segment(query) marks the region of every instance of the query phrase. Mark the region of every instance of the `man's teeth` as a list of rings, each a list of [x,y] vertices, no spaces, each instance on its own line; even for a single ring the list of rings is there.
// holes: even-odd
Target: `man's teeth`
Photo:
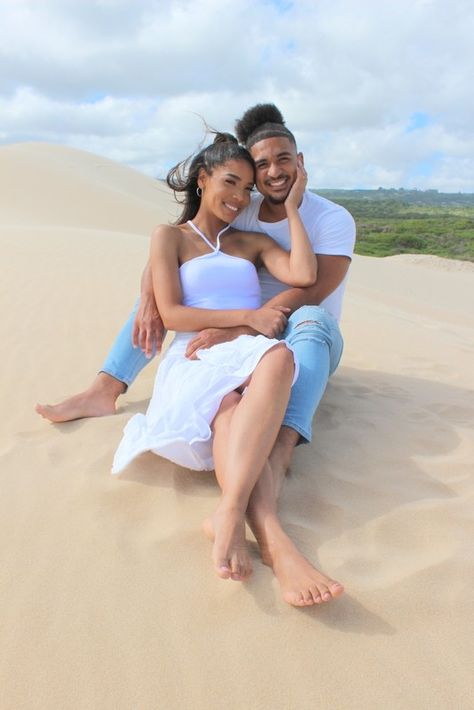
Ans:
[[[226,203],[224,203],[227,208],[235,212],[239,211],[238,210],[238,208],[230,205]]]
[[[281,179],[277,181],[273,181],[270,183],[272,187],[279,187],[284,185],[286,181],[286,179]]]

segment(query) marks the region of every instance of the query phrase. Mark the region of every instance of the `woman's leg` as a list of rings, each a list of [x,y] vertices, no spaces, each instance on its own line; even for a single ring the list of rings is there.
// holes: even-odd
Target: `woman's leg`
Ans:
[[[281,480],[273,474],[270,462],[266,460],[262,471],[251,493],[247,510],[247,519],[259,545],[263,562],[272,568],[280,584],[284,600],[288,603],[297,606],[305,606],[329,601],[343,593],[342,585],[317,570],[297,549],[283,529],[277,514],[277,502],[281,486]],[[235,391],[225,397],[213,423],[214,435],[214,459],[217,479],[222,491],[227,488],[225,476],[227,455],[226,444],[230,435],[233,415],[242,397]],[[215,560],[219,576],[240,581],[251,575],[252,568],[245,541],[245,527],[240,517],[233,530],[234,537],[230,545],[233,550],[232,557],[221,567],[219,559]],[[215,541],[215,516],[204,521],[205,533]],[[232,527],[232,519],[228,516],[226,523]]]
[[[248,509],[248,520],[259,544],[264,562],[273,568],[281,586],[284,599],[290,604],[299,605],[317,603],[329,600],[343,593],[342,586],[313,567],[298,550],[283,530],[277,514],[277,501],[294,449],[300,438],[307,441],[311,440],[311,424],[313,416],[325,389],[329,375],[336,369],[342,353],[343,342],[337,323],[324,309],[316,306],[303,306],[291,315],[284,339],[291,344],[297,355],[300,366],[298,381],[293,388],[282,426],[270,456],[269,461],[252,492]]]
[[[263,562],[272,568],[279,582],[284,600],[288,603],[297,606],[304,606],[326,602],[341,595],[344,590],[341,584],[320,572],[301,554],[282,528],[277,512],[277,502],[280,490],[280,478],[274,475],[271,464],[267,462],[251,494],[247,511],[247,519],[259,545]]]
[[[222,491],[226,490],[226,443],[229,439],[233,414],[243,396],[237,392],[233,391],[224,398],[212,425],[213,433],[213,456],[217,481]],[[239,581],[246,579],[252,573],[252,567],[245,539],[245,521],[239,515],[233,534],[235,539],[229,541],[232,552],[224,562],[216,557],[218,549],[213,548],[213,559],[219,576]],[[217,513],[204,521],[203,527],[209,538],[215,543],[215,531],[220,522],[216,519]],[[233,522],[228,519],[230,526]]]
[[[264,355],[251,376],[244,397],[234,393],[225,399],[214,421],[214,458],[217,478],[222,489],[222,497],[212,519],[212,523],[215,537],[213,557],[217,572],[223,578],[243,579],[250,573],[251,567],[245,543],[245,515],[251,492],[266,462],[279,430],[288,401],[294,370],[293,354],[282,344],[274,347]]]

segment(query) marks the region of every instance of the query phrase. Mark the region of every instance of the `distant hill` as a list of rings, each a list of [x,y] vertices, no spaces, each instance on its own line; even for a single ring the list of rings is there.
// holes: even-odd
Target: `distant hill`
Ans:
[[[349,199],[375,201],[379,202],[386,200],[394,201],[398,203],[438,206],[469,206],[474,207],[474,193],[443,193],[433,189],[424,191],[420,190],[410,190],[402,188],[396,189],[379,188],[375,190],[364,190],[325,189],[311,190],[314,192],[337,202],[339,198],[344,200]]]
[[[346,207],[355,218],[357,225],[357,235],[356,252],[363,255],[384,256],[407,253],[436,255],[442,257],[474,261],[474,194],[466,193],[441,193],[435,190],[380,189],[374,190],[346,190],[324,189],[312,190],[318,194]]]

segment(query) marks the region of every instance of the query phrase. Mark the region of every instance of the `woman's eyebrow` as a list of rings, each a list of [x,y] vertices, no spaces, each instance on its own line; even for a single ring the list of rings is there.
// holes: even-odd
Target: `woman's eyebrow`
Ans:
[[[242,178],[239,176],[229,172],[229,173],[224,174],[228,177],[230,177],[240,182],[242,181]],[[255,183],[253,181],[247,183],[247,186],[252,187],[253,187]]]

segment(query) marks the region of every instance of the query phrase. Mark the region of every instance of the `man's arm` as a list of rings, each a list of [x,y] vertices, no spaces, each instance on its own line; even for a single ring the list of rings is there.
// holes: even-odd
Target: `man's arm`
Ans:
[[[265,305],[271,307],[285,307],[285,313],[289,315],[303,305],[318,305],[340,285],[345,277],[349,268],[351,260],[348,256],[317,255],[318,263],[318,273],[316,283],[312,286],[304,288],[291,288],[283,291],[268,301]],[[230,328],[214,328],[202,330],[187,346],[186,356],[190,358],[195,357],[196,350],[208,348],[218,343],[230,341],[243,334],[257,334],[254,330],[245,326]]]
[[[135,348],[139,347],[149,359],[152,355],[154,347],[158,353],[161,349],[165,334],[165,330],[157,307],[153,289],[152,273],[149,259],[141,276],[140,301],[138,309],[134,321],[132,335],[132,343]]]
[[[292,288],[285,290],[268,301],[266,305],[271,306],[279,305],[290,308],[291,313],[304,305],[318,305],[326,298],[341,284],[347,273],[351,262],[350,258],[346,256],[323,255],[317,254],[318,266],[317,282],[312,286],[304,288]]]

